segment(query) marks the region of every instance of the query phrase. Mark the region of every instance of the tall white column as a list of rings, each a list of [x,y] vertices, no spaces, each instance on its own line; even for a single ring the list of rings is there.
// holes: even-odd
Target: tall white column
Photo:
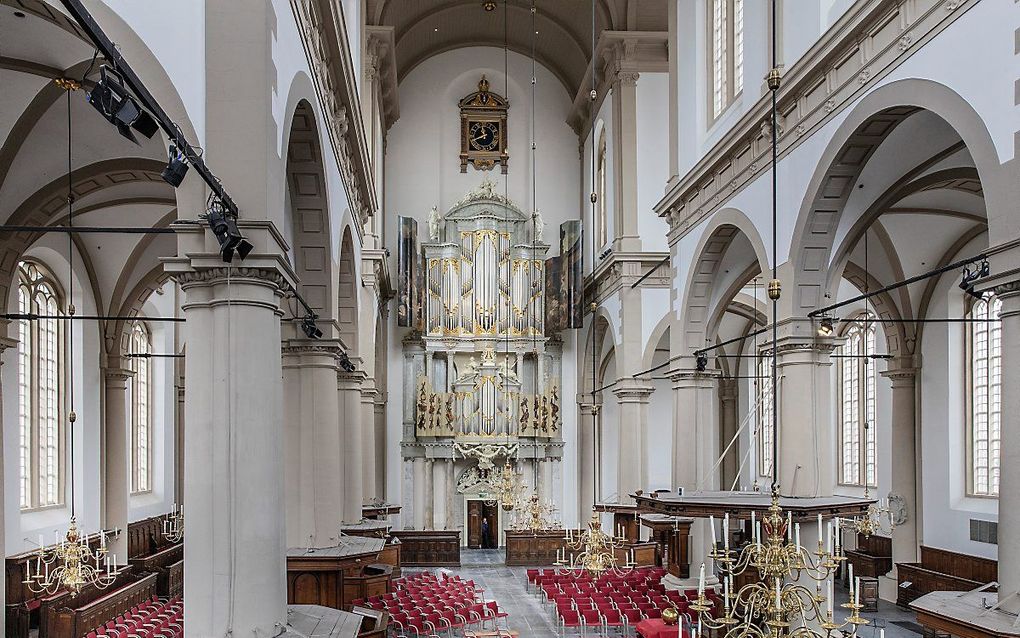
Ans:
[[[433,493],[433,529],[445,529],[447,518],[447,506],[449,499],[448,493],[449,487],[447,480],[447,464],[445,460],[441,460],[432,463],[433,481],[434,488]]]
[[[428,495],[426,491],[425,480],[426,470],[424,457],[414,457],[413,462],[413,525],[414,529],[421,530],[425,529],[425,501]]]
[[[719,383],[720,411],[720,436],[719,443],[720,455],[729,446],[730,451],[723,457],[723,461],[720,467],[721,477],[721,488],[725,490],[730,489],[739,472],[739,446],[735,443],[730,447],[730,443],[736,435],[738,426],[737,407],[738,393],[736,379],[721,379]]]
[[[905,519],[897,523],[895,531],[892,535],[892,562],[895,570],[895,564],[916,562],[918,554],[918,544],[916,512],[917,492],[917,437],[918,431],[915,414],[917,369],[912,360],[892,360],[882,375],[891,380],[891,447],[893,454],[891,489],[888,495],[891,506],[901,505]],[[896,578],[890,578],[890,582],[884,589],[889,590],[884,597],[895,594]]]
[[[4,521],[0,521],[0,548],[5,548],[7,504],[5,496],[6,494],[4,476],[4,438],[0,430],[0,512]],[[7,337],[9,326],[8,320],[0,320],[0,378],[2,378],[2,369],[7,349],[12,352],[6,356],[17,358],[17,342]],[[0,587],[0,609],[6,610],[6,587]],[[0,638],[6,638],[6,622],[0,626]],[[2,384],[0,384],[0,416],[3,412],[3,399]]]
[[[185,494],[188,507],[186,522],[185,585],[189,601],[186,614],[189,636],[269,636],[278,634],[286,621],[285,541],[280,303],[289,287],[283,258],[265,256],[266,235],[241,227],[257,247],[242,268],[223,266],[218,254],[201,254],[216,242],[202,231],[178,233],[179,253],[188,257],[167,259],[168,270],[175,273],[183,291],[188,382]]]
[[[336,341],[291,340],[283,349],[284,407],[284,429],[286,516],[287,545],[291,547],[328,547],[336,544],[340,522],[343,515],[344,486],[342,445],[339,418],[339,397],[336,384],[340,346]]]
[[[435,492],[434,485],[434,461],[430,458],[426,458],[424,468],[425,484],[424,521],[424,529],[434,529],[434,511],[434,496]]]
[[[337,378],[337,389],[339,396],[339,418],[341,425],[341,445],[344,462],[344,500],[342,521],[346,523],[358,523],[362,518],[362,509],[364,496],[363,485],[363,434],[361,392],[363,374],[358,372],[351,373],[339,372]]]
[[[648,487],[647,436],[647,406],[653,388],[646,383],[627,377],[618,380],[612,391],[618,402],[619,430],[618,482],[617,489],[620,502],[630,502],[629,495]]]
[[[363,435],[363,480],[363,495],[365,499],[371,499],[382,496],[380,487],[376,485],[376,476],[377,446],[375,421],[376,417],[376,396],[378,392],[373,378],[367,378],[361,387],[361,410],[360,425]]]
[[[1001,425],[999,497],[998,510],[998,560],[999,598],[1010,611],[1020,611],[1020,282],[1012,282],[996,287],[995,292],[1002,304],[1000,313],[1001,325]]]
[[[639,75],[635,70],[618,70],[613,85],[613,110],[615,194],[614,211],[615,227],[614,250],[621,252],[641,251],[641,239],[638,227],[638,197],[637,169],[638,159],[637,130],[637,94],[636,87]]]
[[[833,450],[832,428],[820,427],[830,416],[831,387],[829,355],[834,347],[830,341],[820,342],[812,337],[785,337],[779,339],[777,363],[778,388],[774,389],[778,407],[779,481],[783,495],[803,497],[832,496],[835,488],[835,468],[829,451]]]
[[[109,364],[104,370],[104,415],[103,424],[104,432],[103,461],[104,474],[103,487],[103,527],[107,529],[118,529],[122,532],[111,541],[110,552],[127,563],[127,535],[130,483],[128,400],[127,384],[134,374],[133,370],[121,367],[120,357],[111,357]]]
[[[578,521],[585,524],[590,517],[594,504],[596,491],[595,453],[595,434],[593,422],[595,418],[595,411],[596,405],[591,403],[591,398],[589,394],[576,396],[579,410],[578,431],[579,444],[578,449],[579,486]]]
[[[679,369],[670,372],[674,397],[673,488],[683,487],[688,492],[696,490],[714,490],[719,488],[718,472],[711,471],[718,454],[717,417],[718,413],[717,378],[711,373]],[[711,536],[707,520],[697,520],[690,528],[690,547],[691,573],[697,573],[694,569],[711,551]]]

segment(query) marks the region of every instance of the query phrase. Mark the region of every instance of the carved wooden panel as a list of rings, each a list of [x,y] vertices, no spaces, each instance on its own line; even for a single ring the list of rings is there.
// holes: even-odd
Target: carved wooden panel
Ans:
[[[551,566],[556,562],[557,552],[564,547],[565,532],[561,530],[541,530],[536,532],[526,531],[507,531],[506,536],[506,566]]]
[[[401,543],[401,566],[434,566],[455,567],[460,566],[460,532],[455,530],[431,531],[404,530],[392,533]]]
[[[908,606],[914,599],[934,591],[969,591],[987,583],[998,580],[997,561],[953,552],[941,549],[921,546],[921,563],[897,563],[897,575],[899,584],[897,602],[901,606]],[[909,582],[908,586],[902,585]]]

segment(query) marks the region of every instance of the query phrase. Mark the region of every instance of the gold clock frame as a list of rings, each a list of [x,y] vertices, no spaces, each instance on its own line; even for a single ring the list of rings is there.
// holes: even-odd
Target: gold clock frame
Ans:
[[[499,163],[502,174],[508,173],[507,130],[507,115],[509,103],[507,99],[489,90],[489,83],[484,74],[478,84],[478,91],[472,93],[459,101],[461,128],[460,173],[466,173],[469,162],[476,170],[491,170]],[[473,149],[470,143],[470,125],[479,122],[487,122],[496,123],[498,130],[498,143],[496,148],[488,151]]]

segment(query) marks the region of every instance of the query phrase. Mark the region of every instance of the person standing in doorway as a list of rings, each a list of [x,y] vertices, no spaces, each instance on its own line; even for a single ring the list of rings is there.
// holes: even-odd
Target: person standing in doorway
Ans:
[[[483,517],[481,524],[481,545],[484,550],[490,548],[489,531],[489,524],[487,519]]]

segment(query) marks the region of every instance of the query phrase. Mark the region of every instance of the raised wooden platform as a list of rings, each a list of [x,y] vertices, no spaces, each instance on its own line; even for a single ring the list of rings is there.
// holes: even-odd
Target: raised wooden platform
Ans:
[[[694,519],[690,518],[653,513],[640,515],[640,523],[651,530],[653,540],[658,544],[659,562],[666,568],[668,573],[680,579],[690,578],[689,539],[691,525]]]
[[[387,592],[391,571],[388,566],[377,564],[379,554],[383,551],[385,543],[383,539],[352,536],[346,536],[340,545],[328,548],[288,548],[287,564],[288,603],[295,605],[317,605],[338,609],[348,608],[354,599]]]
[[[997,610],[986,609],[982,599],[987,599],[988,604],[994,604],[996,597],[995,593],[937,591],[927,594],[913,601],[910,606],[917,614],[917,622],[929,630],[963,638],[1014,638],[1020,635],[1020,629],[1017,625],[1017,617]]]
[[[921,546],[920,551],[920,563],[897,563],[898,594],[896,603],[904,608],[921,596],[938,591],[969,591],[998,580],[997,561],[926,546]]]
[[[694,518],[722,517],[728,513],[732,519],[749,519],[751,510],[761,514],[771,506],[771,495],[763,492],[705,491],[687,492],[683,497],[673,493],[638,495],[634,497],[642,511]],[[812,498],[780,497],[780,504],[784,511],[792,513],[793,519],[800,522],[811,522],[820,514],[826,518],[839,517],[846,518],[863,515],[876,500],[838,496]]]
[[[343,524],[340,529],[343,534],[348,535],[382,538],[387,538],[390,528],[389,523],[384,520],[373,520],[367,519],[355,524]]]
[[[316,605],[288,605],[287,628],[280,638],[353,638],[358,635],[364,616],[348,612]]]

